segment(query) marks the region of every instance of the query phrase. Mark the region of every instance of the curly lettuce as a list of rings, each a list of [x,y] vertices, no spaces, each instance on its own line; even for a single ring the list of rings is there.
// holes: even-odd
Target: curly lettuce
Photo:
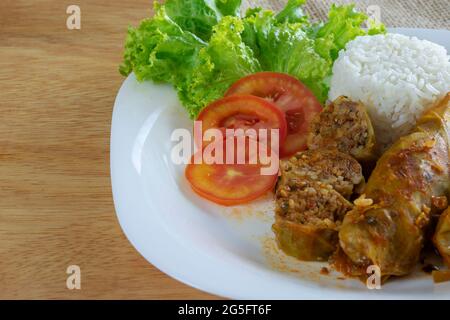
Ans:
[[[121,74],[125,75],[134,72],[138,81],[151,80],[158,82],[165,82],[174,84],[186,80],[197,62],[198,55],[200,50],[208,45],[207,43],[188,31],[184,31],[181,27],[168,17],[164,6],[155,3],[155,14],[153,18],[143,20],[138,28],[129,28],[127,38],[125,43],[124,60],[119,69]]]
[[[240,16],[240,9],[242,0],[216,0],[215,2],[218,9],[223,16],[228,16],[226,15],[235,16]]]
[[[222,97],[227,89],[236,81],[246,75],[257,72],[262,70],[258,61],[254,56],[252,50],[244,44],[240,35],[244,28],[242,20],[229,16],[222,19],[217,26],[214,27],[212,36],[208,45],[200,51],[197,65],[192,71],[190,78],[179,86],[179,98],[188,111],[191,117],[195,117],[203,107],[213,101]]]
[[[241,35],[244,28],[242,20],[236,17],[228,16],[223,17],[218,24],[213,27],[209,42],[205,42],[191,32],[184,30],[170,18],[166,11],[166,7],[155,3],[155,16],[151,19],[143,20],[138,28],[130,28],[125,45],[124,61],[120,68],[122,74],[127,75],[133,71],[139,81],[150,80],[171,83],[177,89],[180,100],[192,118],[196,117],[199,112],[204,106],[221,97],[229,86],[243,76],[262,70],[258,61],[254,56],[252,50],[243,43]]]
[[[353,5],[339,6],[331,5],[328,22],[311,25],[301,9],[300,5],[304,4],[305,0],[290,0],[282,11],[276,15],[271,11],[259,9],[250,9],[247,13],[245,19],[245,29],[243,33],[243,39],[252,49],[261,63],[263,70],[287,73],[299,79],[312,90],[315,95],[322,103],[326,101],[329,89],[329,81],[332,71],[332,66],[338,55],[339,51],[345,47],[346,43],[361,35],[374,34],[385,32],[383,25],[372,25],[367,32],[360,26],[368,19],[365,14],[355,11]]]
[[[354,10],[354,5],[331,6],[327,22],[312,24],[301,7],[307,0],[288,0],[286,7],[277,14],[261,8],[250,8],[242,18],[240,12],[241,0],[167,0],[163,5],[155,3],[155,14],[153,18],[143,20],[137,28],[129,28],[125,44],[124,59],[119,71],[124,75],[134,72],[139,81],[149,80],[173,84],[178,92],[179,98],[191,117],[195,118],[203,107],[222,96],[232,83],[248,74],[260,71],[284,72],[297,78],[310,88],[320,101],[324,102],[327,98],[329,88],[328,82],[332,72],[332,66],[340,51],[350,41],[358,36],[385,33],[384,25],[367,21],[367,16]],[[361,28],[366,21],[369,29]]]
[[[210,39],[213,27],[218,24],[221,19],[225,16],[230,15],[238,16],[241,4],[241,0],[188,0],[170,0],[165,3],[165,8],[168,16],[184,30],[192,33],[206,41]]]
[[[326,88],[321,84],[330,71],[332,63],[329,59],[325,59],[315,51],[315,40],[309,37],[305,29],[307,21],[292,23],[288,23],[288,21],[279,22],[277,17],[270,11],[260,11],[258,12],[247,13],[245,20],[245,30],[243,33],[243,37],[246,43],[252,48],[261,64],[263,70],[286,73],[291,75],[297,78],[310,88],[321,101],[326,100]]]
[[[306,3],[306,0],[289,0],[286,5],[275,17],[276,21],[279,23],[283,22],[296,23],[307,23],[309,20],[308,16],[303,12],[302,5]]]
[[[353,5],[341,6],[337,6],[333,4],[330,9],[327,23],[320,23],[314,27],[313,37],[317,43],[316,48],[318,52],[334,61],[337,57],[340,50],[344,49],[346,44],[358,36],[368,35],[366,34],[372,35],[386,32],[385,25],[366,20],[369,18],[363,13],[356,11]],[[360,27],[366,21],[368,22],[369,26],[368,31]]]

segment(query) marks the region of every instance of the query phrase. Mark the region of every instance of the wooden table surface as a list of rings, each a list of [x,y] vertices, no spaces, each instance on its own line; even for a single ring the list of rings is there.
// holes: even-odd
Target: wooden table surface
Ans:
[[[173,280],[148,263],[131,245],[125,237],[116,218],[111,191],[109,165],[109,145],[111,116],[115,96],[123,80],[118,71],[127,26],[138,22],[151,14],[151,0],[120,1],[116,0],[78,0],[74,2],[51,0],[0,0],[0,299],[73,299],[88,298],[111,299],[143,299],[210,298],[211,296]],[[81,9],[81,30],[68,30],[66,26],[66,7],[75,2]],[[66,285],[68,265],[79,265],[81,269],[81,290],[67,290]]]
[[[116,218],[111,192],[109,166],[109,143],[111,115],[115,96],[123,80],[117,70],[121,59],[127,24],[135,25],[143,18],[151,15],[151,0],[79,0],[75,1],[41,0],[0,0],[0,299],[64,299],[69,298],[132,299],[155,298],[163,299],[200,298],[214,298],[209,295],[186,286],[161,273],[138,254],[125,237]],[[77,4],[81,9],[81,30],[68,30],[66,26],[66,9],[71,4]],[[68,265],[79,265],[81,269],[81,290],[67,290],[66,285]],[[280,7],[282,0],[262,0],[276,7]],[[309,0],[314,9],[319,0]]]

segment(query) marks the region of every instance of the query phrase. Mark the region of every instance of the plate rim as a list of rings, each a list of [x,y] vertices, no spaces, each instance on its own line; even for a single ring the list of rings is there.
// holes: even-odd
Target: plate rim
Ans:
[[[418,297],[406,295],[402,293],[381,292],[374,294],[376,292],[366,291],[363,292],[330,288],[331,289],[323,288],[322,290],[314,288],[309,295],[304,292],[302,296],[296,297],[283,296],[277,297],[270,297],[269,295],[255,295],[250,296],[224,287],[219,287],[198,281],[198,277],[193,279],[189,272],[175,272],[164,263],[161,258],[154,254],[150,254],[148,250],[142,248],[130,229],[127,219],[123,201],[118,199],[123,199],[123,190],[124,186],[120,186],[121,179],[119,174],[120,168],[118,163],[119,159],[117,155],[121,153],[116,144],[118,138],[115,129],[117,126],[117,112],[121,96],[128,81],[133,81],[133,75],[129,75],[123,82],[119,90],[114,103],[114,107],[112,115],[110,141],[110,171],[111,187],[115,211],[118,221],[123,233],[140,255],[159,270],[178,281],[201,291],[218,296],[234,299],[255,299],[256,296],[260,299],[336,299],[340,300],[349,299],[418,299]],[[436,33],[443,32],[450,34],[450,30],[440,29],[406,28],[388,28],[389,32],[405,33],[424,32]],[[432,292],[419,299],[438,299],[441,298],[445,299],[450,297],[450,292],[446,292],[444,297]],[[302,287],[300,282],[295,285]],[[310,290],[313,288],[304,288]]]

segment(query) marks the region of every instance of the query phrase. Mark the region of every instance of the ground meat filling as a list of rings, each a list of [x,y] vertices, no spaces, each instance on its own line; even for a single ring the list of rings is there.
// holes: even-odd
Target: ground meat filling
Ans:
[[[302,224],[308,224],[320,227],[329,228],[335,228],[340,222],[347,211],[351,209],[352,205],[330,186],[330,185],[314,181],[295,179],[288,184],[278,188],[277,193],[277,215],[290,221]]]
[[[337,151],[312,150],[299,153],[287,161],[281,161],[281,176],[277,185],[276,196],[276,212],[277,216],[293,222],[334,229],[340,224],[346,212],[352,209],[352,204],[345,197],[349,198],[353,192],[356,185],[360,184],[364,181],[361,168],[357,161],[347,155]]]
[[[370,134],[371,126],[370,121],[364,108],[360,103],[354,102],[344,97],[340,97],[335,101],[327,106],[311,123],[308,144],[309,149],[335,148],[342,152],[356,156],[366,149],[370,143]]]
[[[282,172],[294,176],[299,179],[307,179],[320,182],[331,185],[334,189],[347,199],[351,196],[354,191],[354,187],[363,183],[364,181],[361,167],[358,162],[349,155],[334,151],[324,150],[316,150],[298,153],[288,161],[281,161]]]

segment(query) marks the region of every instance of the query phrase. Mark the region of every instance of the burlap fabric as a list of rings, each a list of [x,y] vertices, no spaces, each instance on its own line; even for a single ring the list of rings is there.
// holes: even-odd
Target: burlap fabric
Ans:
[[[388,27],[430,28],[435,29],[450,29],[450,0],[308,0],[305,9],[313,20],[325,20],[329,8],[332,3],[341,4],[355,3],[357,8],[362,11],[372,13],[379,14],[381,21]],[[272,9],[277,10],[283,7],[287,0],[244,0],[245,6],[261,6]]]

